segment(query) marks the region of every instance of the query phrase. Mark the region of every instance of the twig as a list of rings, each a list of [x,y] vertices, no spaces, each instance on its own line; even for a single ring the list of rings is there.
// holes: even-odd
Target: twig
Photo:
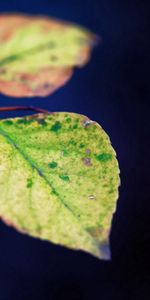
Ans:
[[[51,112],[44,109],[32,106],[9,106],[7,107],[0,107],[0,111],[8,111],[23,110],[27,110],[36,111],[40,113],[52,114],[51,113]]]

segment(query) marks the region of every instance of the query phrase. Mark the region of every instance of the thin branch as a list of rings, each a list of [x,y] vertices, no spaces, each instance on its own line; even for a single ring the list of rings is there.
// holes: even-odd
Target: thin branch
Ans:
[[[0,107],[0,111],[8,111],[23,110],[28,110],[35,111],[41,113],[51,114],[51,112],[44,109],[32,106],[10,106],[6,107]]]

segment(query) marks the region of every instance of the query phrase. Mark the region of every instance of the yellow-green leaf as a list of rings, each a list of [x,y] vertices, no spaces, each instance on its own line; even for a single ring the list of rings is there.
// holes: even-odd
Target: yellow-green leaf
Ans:
[[[22,15],[4,15],[0,15],[0,92],[9,95],[16,97],[45,96],[50,94],[65,83],[72,76],[72,70],[74,66],[83,66],[89,59],[91,50],[96,40],[96,36],[82,28],[79,27],[72,24],[45,17]]]
[[[107,258],[109,253],[104,252],[109,245],[109,233],[111,225],[112,215],[115,209],[118,194],[119,178],[119,170],[115,152],[111,146],[109,138],[99,124],[90,120],[85,116],[73,113],[60,112],[49,114],[40,114],[19,118],[0,120],[0,216],[7,223],[32,236],[47,240],[74,249],[81,249],[101,258]]]

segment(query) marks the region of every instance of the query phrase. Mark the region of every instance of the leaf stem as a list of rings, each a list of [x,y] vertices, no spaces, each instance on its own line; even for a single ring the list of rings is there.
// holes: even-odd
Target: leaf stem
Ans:
[[[44,113],[51,114],[51,112],[47,110],[40,108],[32,106],[10,106],[6,107],[0,107],[0,111],[8,111],[23,110],[29,110],[36,111],[40,113]]]

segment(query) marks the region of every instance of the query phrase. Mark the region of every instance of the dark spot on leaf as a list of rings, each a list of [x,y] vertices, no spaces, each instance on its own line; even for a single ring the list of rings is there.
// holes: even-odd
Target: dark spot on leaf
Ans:
[[[67,123],[70,123],[71,122],[71,118],[69,117],[67,117],[66,120]]]
[[[62,175],[64,174],[58,176],[60,177],[60,178],[65,181],[69,181],[70,180],[68,175]]]
[[[57,167],[58,163],[57,165],[57,162],[53,161],[49,163],[48,166],[53,169]]]
[[[58,60],[58,57],[55,55],[51,55],[50,58],[51,62],[52,60],[53,62]]]
[[[91,152],[91,150],[90,149],[86,149],[86,154],[90,154]]]
[[[82,142],[79,146],[81,148],[83,148],[85,146]]]
[[[61,123],[58,121],[56,121],[55,124],[53,124],[50,130],[54,132],[58,132],[61,128]]]
[[[41,176],[42,178],[43,174],[41,170],[37,170],[40,177]]]
[[[47,125],[47,122],[43,119],[38,119],[37,117],[36,122],[37,120],[38,124],[45,126]]]
[[[7,120],[2,122],[6,125],[12,125],[13,123],[13,121],[9,120]]]
[[[77,143],[74,139],[70,139],[69,144],[72,145],[76,145]]]
[[[27,180],[27,188],[31,188],[33,184],[33,183],[31,178],[30,178],[28,179]]]
[[[108,153],[102,153],[98,155],[96,155],[96,159],[102,162],[105,162],[112,159],[112,154]]]
[[[83,163],[87,166],[91,166],[92,165],[91,160],[92,159],[86,157],[82,159]]]
[[[74,124],[72,128],[73,129],[77,129],[78,128],[78,124]]]
[[[43,86],[43,88],[47,89],[53,86],[49,83],[45,83]]]

